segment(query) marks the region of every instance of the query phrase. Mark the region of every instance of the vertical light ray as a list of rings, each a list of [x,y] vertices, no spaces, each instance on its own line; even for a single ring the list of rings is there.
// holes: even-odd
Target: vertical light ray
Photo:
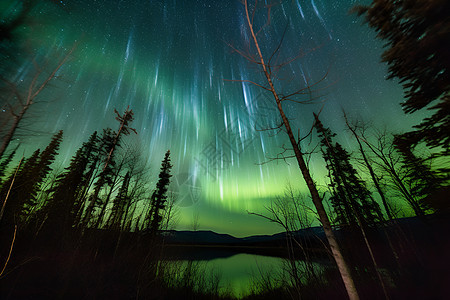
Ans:
[[[320,14],[317,8],[315,2],[314,4],[314,0],[311,0],[311,4],[313,8],[316,15],[320,21],[322,25],[327,32],[330,39],[333,39],[329,30],[328,29],[324,20]]]
[[[263,103],[251,85],[222,80],[258,80],[260,74],[244,59],[232,51],[226,42],[246,52],[249,45],[248,29],[245,24],[241,4],[234,1],[144,1],[138,5],[133,1],[120,1],[120,10],[114,0],[101,12],[92,11],[93,16],[88,18],[84,15],[82,1],[72,3],[75,9],[64,17],[54,16],[55,21],[35,36],[31,49],[44,58],[52,58],[51,50],[68,49],[73,39],[81,40],[79,50],[69,64],[58,73],[65,80],[57,81],[56,88],[44,96],[64,95],[46,116],[46,131],[65,130],[71,145],[81,145],[93,131],[115,125],[113,108],[120,110],[130,104],[136,118],[132,126],[138,130],[138,139],[154,170],[158,169],[163,151],[171,149],[174,165],[174,174],[188,172],[202,185],[200,207],[206,203],[218,211],[229,210],[238,211],[245,207],[260,208],[259,200],[269,198],[281,192],[286,181],[291,180],[301,189],[295,168],[281,163],[271,163],[256,165],[277,154],[285,141],[283,134],[265,131],[255,131],[255,128],[276,127],[278,121],[274,112]],[[336,1],[284,1],[273,9],[273,22],[259,33],[262,40],[266,40],[268,50],[278,41],[277,36],[289,23],[282,54],[288,56],[300,47],[311,49],[320,44],[324,46],[300,59],[285,69],[292,80],[281,80],[280,88],[311,84],[323,70],[320,66],[336,55],[336,68],[330,76],[339,76],[339,82],[326,91],[329,104],[323,111],[346,105],[368,115],[373,115],[372,95],[376,94],[392,107],[395,102],[394,96],[402,97],[401,91],[391,93],[395,88],[378,82],[360,70],[373,68],[383,81],[384,68],[369,62],[367,48],[376,49],[382,47],[368,40],[367,33],[350,21]],[[310,106],[293,107],[289,112],[296,127],[306,128],[302,117],[321,108]],[[26,81],[34,70],[33,62],[18,62],[18,67],[11,76],[15,82]],[[318,181],[323,181],[325,172],[319,158],[310,162]],[[202,155],[210,142],[217,158]],[[356,42],[351,50],[343,45],[347,35]],[[324,39],[331,39],[339,33],[340,43],[323,43]],[[351,147],[352,141],[343,135],[344,146]],[[330,19],[336,14],[342,14],[342,20]],[[338,118],[333,116],[333,122],[339,124]],[[79,38],[82,32],[87,33],[83,39]],[[91,1],[90,5],[98,5],[98,1]],[[358,47],[358,43],[364,44],[365,49]],[[209,5],[215,8],[206,10]]]
[[[124,62],[127,63],[130,55],[131,49],[132,38],[133,34],[133,30],[131,30],[129,35],[126,47],[125,53]]]
[[[299,2],[299,0],[296,0],[297,7],[301,15],[303,20],[305,20],[305,16],[302,8]]]

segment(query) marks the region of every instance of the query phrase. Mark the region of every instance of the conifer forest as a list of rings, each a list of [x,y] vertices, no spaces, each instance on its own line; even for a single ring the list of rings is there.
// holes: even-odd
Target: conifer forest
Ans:
[[[446,0],[277,0],[193,0],[107,1],[5,0],[0,2],[0,299],[450,299],[450,2]]]

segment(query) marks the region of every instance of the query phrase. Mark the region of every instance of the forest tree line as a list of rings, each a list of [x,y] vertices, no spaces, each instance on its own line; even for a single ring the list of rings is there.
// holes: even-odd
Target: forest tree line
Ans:
[[[12,166],[18,147],[7,152],[0,164],[0,173],[2,177],[0,197],[7,200],[3,205],[1,217],[2,224],[15,224],[23,228],[31,226],[37,231],[53,228],[68,230],[72,228],[101,228],[130,231],[150,230],[155,232],[162,227],[162,217],[165,211],[171,168],[169,152],[166,154],[156,188],[149,187],[146,167],[142,165],[142,154],[130,148],[121,148],[122,139],[134,131],[130,126],[133,119],[133,112],[128,109],[121,115],[115,111],[119,126],[117,132],[107,127],[100,135],[95,131],[77,151],[64,171],[57,174],[51,169],[63,138],[63,131],[58,131],[44,150],[36,149],[30,157],[22,158],[16,166]],[[328,171],[327,198],[331,205],[334,225],[341,227],[349,226],[356,228],[362,225],[375,225],[384,221],[407,215],[398,204],[399,199],[418,217],[435,212],[443,213],[449,210],[443,195],[448,185],[447,168],[437,168],[432,162],[437,159],[433,154],[423,157],[419,155],[390,132],[371,131],[359,122],[352,125],[347,121],[348,130],[353,133],[357,147],[353,155],[334,140],[336,135],[316,116],[315,126],[320,142],[321,151]]]
[[[135,131],[130,125],[134,118],[132,110],[127,109],[122,115],[115,111],[119,126],[117,132],[108,127],[100,134],[94,132],[89,138],[76,152],[65,169],[56,175],[51,168],[63,139],[63,130],[56,133],[44,150],[36,149],[29,158],[22,158],[16,166],[8,168],[17,152],[17,146],[1,160],[0,171],[2,178],[0,197],[4,200],[1,215],[1,226],[17,225],[22,230],[31,230],[36,233],[50,231],[61,238],[68,230],[90,228],[100,228],[129,231],[144,231],[155,232],[162,228],[171,174],[170,150],[164,157],[156,188],[150,188],[148,183],[149,177],[147,168],[143,163],[141,154],[131,148],[121,148],[123,137]]]
[[[283,128],[289,139],[296,159],[328,241],[326,247],[331,252],[350,299],[359,299],[354,279],[375,275],[387,299],[386,277],[403,280],[413,268],[404,266],[410,263],[404,244],[392,237],[406,236],[402,232],[393,234],[387,228],[403,215],[401,206],[396,205],[400,200],[425,224],[430,216],[448,215],[450,205],[448,198],[450,170],[448,165],[450,117],[450,84],[448,51],[450,38],[450,25],[448,21],[449,2],[440,0],[426,1],[404,1],[374,0],[370,6],[357,6],[353,10],[363,17],[386,44],[382,59],[389,66],[388,77],[399,79],[405,91],[405,101],[401,104],[406,114],[426,109],[432,113],[409,132],[399,134],[377,131],[360,122],[353,122],[344,116],[349,133],[354,138],[355,148],[350,150],[337,143],[335,135],[327,122],[316,115],[314,126],[320,141],[320,150],[328,172],[324,190],[312,176],[308,164],[308,153],[300,147],[301,136],[296,136],[283,107],[284,102],[310,103],[302,98],[311,91],[311,85],[292,91],[279,90],[277,70],[287,64],[276,65],[270,58],[278,55],[279,47],[272,53],[262,53],[257,28],[253,28],[253,17],[259,8],[257,1],[253,7],[244,0],[248,31],[252,37],[249,53],[236,51],[259,68],[263,77],[263,81],[255,84],[272,95],[282,122],[279,128]],[[7,104],[1,107],[11,117],[2,122],[2,144],[0,148],[0,198],[2,202],[0,222],[1,230],[32,234],[34,241],[47,236],[70,247],[79,240],[89,238],[88,232],[113,232],[119,234],[118,245],[123,232],[137,232],[156,237],[166,228],[173,202],[168,201],[168,190],[171,174],[170,151],[164,157],[156,186],[149,187],[147,169],[140,164],[140,153],[122,148],[125,136],[133,134],[133,113],[128,107],[123,114],[115,111],[119,125],[117,131],[107,128],[100,133],[96,132],[78,149],[65,170],[57,174],[52,170],[63,136],[62,130],[55,134],[47,147],[42,150],[38,149],[26,158],[17,158],[18,149],[11,145],[25,117],[40,99],[42,90],[47,89],[76,46],[46,72],[35,59],[35,72],[23,82],[15,82],[2,77],[2,99]],[[373,241],[380,228],[397,265],[388,270],[394,270],[390,275],[381,274],[376,246]],[[292,234],[293,223],[305,221],[297,203],[293,201],[296,210],[269,208],[272,220],[283,226],[288,234]],[[0,25],[1,58],[11,56],[3,50],[9,47],[15,29],[24,19],[29,9],[25,0],[22,13],[17,14],[9,23]],[[145,255],[144,263],[150,270],[142,284],[147,287],[158,275],[158,254]],[[353,237],[361,243],[357,249],[365,248],[370,262],[361,262],[350,254],[354,245]],[[337,228],[352,238],[338,242],[332,229]],[[97,257],[97,250],[85,259],[95,261]],[[291,275],[300,271],[294,261]],[[75,233],[74,241],[64,240]],[[293,275],[299,286],[303,285],[301,280]],[[15,68],[2,65],[3,70]],[[92,243],[99,249],[100,242]]]

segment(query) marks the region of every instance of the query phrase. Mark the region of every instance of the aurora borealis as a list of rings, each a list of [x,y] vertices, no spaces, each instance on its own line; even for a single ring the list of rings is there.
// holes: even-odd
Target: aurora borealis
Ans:
[[[200,228],[241,236],[279,231],[276,226],[256,217],[247,215],[247,211],[262,212],[271,199],[282,193],[289,182],[297,190],[306,191],[295,161],[267,161],[276,156],[289,141],[283,132],[259,130],[277,125],[278,117],[270,97],[254,86],[238,80],[261,81],[258,69],[232,49],[247,50],[249,41],[242,4],[238,0],[215,1],[200,0],[168,1],[79,0],[73,1],[46,2],[33,9],[32,22],[22,33],[27,48],[43,57],[61,56],[76,44],[76,49],[71,60],[59,71],[60,78],[42,95],[48,99],[34,109],[36,133],[23,139],[21,144],[28,154],[39,146],[44,147],[54,132],[63,129],[65,135],[57,165],[65,166],[75,151],[92,132],[106,127],[117,128],[113,110],[124,111],[129,105],[136,115],[133,126],[139,134],[127,138],[126,144],[137,143],[149,160],[155,182],[165,150],[170,149],[174,166],[172,190],[179,193],[179,228],[189,229],[194,215],[198,215]],[[286,34],[280,53],[280,61],[303,54],[280,72],[279,88],[286,91],[316,82],[328,72],[327,77],[313,89],[314,105],[287,104],[288,115],[296,132],[305,135],[312,125],[312,113],[323,109],[321,116],[325,126],[330,126],[344,146],[351,150],[354,141],[344,129],[342,109],[350,116],[372,121],[373,126],[398,131],[410,128],[420,116],[407,116],[401,111],[402,89],[396,82],[386,80],[386,66],[379,62],[383,43],[375,39],[375,33],[348,11],[357,1],[285,0],[271,8],[271,23],[259,33],[267,57],[275,49],[285,28]],[[318,153],[312,156],[310,166],[315,180],[323,186],[326,174],[323,161]],[[14,77],[19,80],[34,70],[31,59],[23,59]],[[14,12],[15,1],[6,1],[1,5],[2,17]],[[314,141],[304,140],[304,149],[314,148]],[[267,12],[260,9],[259,24]]]

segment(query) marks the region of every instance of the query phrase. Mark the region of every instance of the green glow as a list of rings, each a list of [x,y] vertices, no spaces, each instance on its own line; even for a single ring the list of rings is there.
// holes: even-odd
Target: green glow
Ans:
[[[93,1],[66,2],[63,11],[47,3],[36,8],[34,16],[40,26],[30,26],[25,36],[30,38],[31,47],[51,57],[56,51],[60,56],[77,42],[77,50],[61,72],[64,79],[53,92],[61,98],[47,106],[49,112],[38,120],[48,134],[24,142],[27,153],[48,143],[50,133],[62,128],[65,134],[58,163],[66,164],[77,148],[94,131],[108,126],[115,128],[113,109],[124,110],[129,104],[135,113],[134,125],[139,135],[129,139],[129,143],[137,142],[151,162],[150,168],[154,185],[162,156],[167,149],[171,149],[174,174],[191,174],[197,178],[200,191],[198,202],[188,207],[180,207],[180,229],[191,226],[194,211],[200,214],[201,228],[243,235],[277,230],[276,226],[248,215],[247,211],[262,212],[272,199],[283,193],[287,183],[306,194],[307,190],[294,159],[274,161],[262,164],[281,152],[281,146],[290,144],[284,133],[255,131],[255,119],[268,126],[277,124],[277,110],[264,111],[257,87],[244,86],[239,82],[228,82],[223,79],[238,79],[260,80],[259,73],[228,46],[227,41],[240,49],[246,46],[241,7],[238,2],[223,3],[219,1],[212,2],[213,10],[198,4],[154,2],[112,4]],[[273,9],[273,29],[277,32],[289,23],[284,49],[289,57],[299,48],[319,48],[294,63],[288,73],[290,80],[281,81],[280,86],[285,87],[292,84],[304,84],[303,75],[311,82],[318,79],[331,67],[328,77],[313,95],[322,96],[314,106],[286,105],[292,127],[304,134],[310,130],[313,112],[319,111],[326,102],[321,115],[325,123],[338,133],[338,139],[348,150],[354,146],[353,138],[344,130],[341,107],[350,115],[374,121],[375,126],[403,131],[423,116],[405,117],[398,104],[403,96],[399,85],[385,80],[386,67],[378,62],[382,47],[369,29],[358,24],[357,17],[347,13],[354,1],[341,1],[336,8],[332,2],[318,1],[325,17],[321,23],[311,7],[305,6],[305,20],[301,17],[294,3],[287,1]],[[323,193],[327,174],[320,153],[315,153],[309,163],[313,176]],[[268,49],[278,44],[278,35],[260,34]],[[203,154],[212,143],[221,154],[214,159]],[[315,145],[314,138],[309,145],[305,140],[304,151],[311,151]],[[225,136],[227,142],[236,142],[231,149],[220,140]]]

